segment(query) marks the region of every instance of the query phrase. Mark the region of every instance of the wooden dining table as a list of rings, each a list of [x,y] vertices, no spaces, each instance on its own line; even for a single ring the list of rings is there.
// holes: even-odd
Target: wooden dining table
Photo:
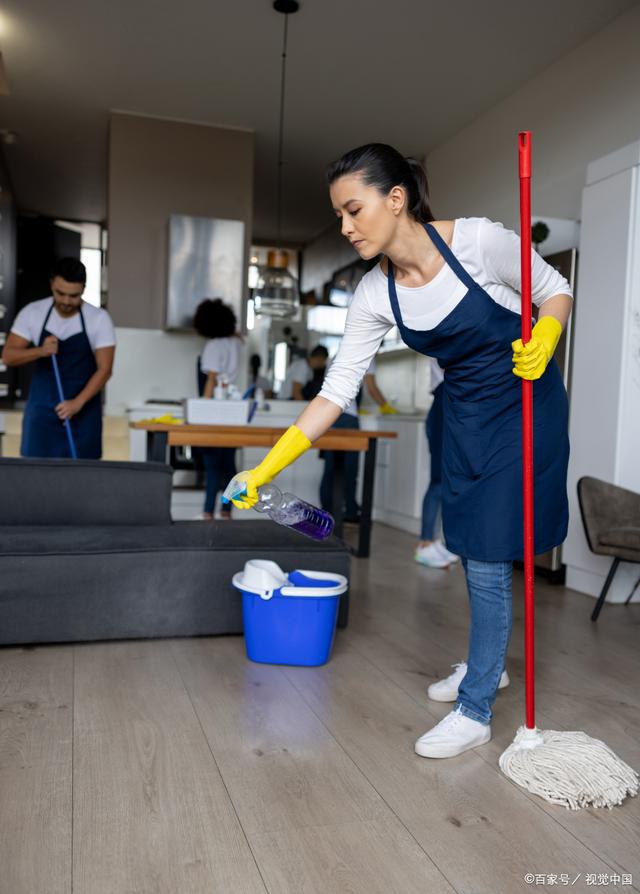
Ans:
[[[370,544],[377,441],[382,438],[397,438],[396,432],[341,428],[329,430],[312,444],[313,449],[334,451],[333,502],[332,514],[335,520],[335,535],[343,537],[344,457],[346,451],[364,453],[363,485],[357,549],[352,550],[357,557],[367,558],[370,554]],[[180,446],[201,447],[258,447],[271,448],[285,432],[285,428],[248,425],[205,425],[171,424],[141,420],[129,423],[131,428],[145,431],[147,439],[146,457],[148,461],[167,462],[167,448]]]

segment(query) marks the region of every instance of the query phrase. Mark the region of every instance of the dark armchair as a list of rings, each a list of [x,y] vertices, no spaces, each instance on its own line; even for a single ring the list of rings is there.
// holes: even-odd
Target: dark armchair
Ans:
[[[578,499],[584,528],[589,547],[593,554],[611,556],[613,560],[598,599],[591,616],[591,621],[596,621],[601,610],[620,561],[640,563],[640,494],[591,477],[582,477],[577,483]],[[625,603],[629,603],[638,584],[635,585]]]

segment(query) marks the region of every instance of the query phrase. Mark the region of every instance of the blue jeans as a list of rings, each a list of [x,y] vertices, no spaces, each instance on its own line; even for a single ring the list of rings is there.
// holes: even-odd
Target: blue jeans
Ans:
[[[512,562],[484,562],[463,558],[470,604],[470,628],[467,672],[459,688],[457,704],[463,714],[484,724],[489,724],[492,716],[492,706],[496,696],[501,675],[503,671],[512,627],[512,596],[511,592]]]
[[[433,392],[433,401],[426,420],[426,433],[430,454],[430,484],[423,498],[421,536],[422,541],[432,541],[436,536],[437,524],[441,509],[442,495],[442,450],[443,428],[443,401],[444,387],[441,383]]]
[[[235,454],[235,448],[215,447],[213,448],[203,448],[201,452],[202,460],[206,475],[206,490],[204,508],[204,512],[213,514],[216,502],[217,491],[223,490],[236,473]]]

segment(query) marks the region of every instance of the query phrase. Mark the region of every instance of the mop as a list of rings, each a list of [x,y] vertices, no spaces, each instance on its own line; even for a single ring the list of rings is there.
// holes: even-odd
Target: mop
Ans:
[[[535,725],[534,694],[534,570],[533,458],[533,382],[522,380],[524,536],[525,619],[525,669],[526,725],[519,728],[513,743],[500,756],[499,765],[504,774],[521,786],[555,804],[576,810],[588,806],[609,808],[622,803],[625,797],[638,795],[639,775],[624,762],[603,742],[578,731],[539,731]],[[519,138],[520,213],[521,221],[522,307],[521,319],[522,342],[526,344],[531,339],[531,132],[520,132]]]
[[[51,357],[58,394],[59,400],[62,403],[65,399],[56,356],[52,353]],[[73,459],[77,459],[77,455],[74,438],[71,427],[70,421],[68,418],[64,420],[64,424],[70,449],[71,456]]]

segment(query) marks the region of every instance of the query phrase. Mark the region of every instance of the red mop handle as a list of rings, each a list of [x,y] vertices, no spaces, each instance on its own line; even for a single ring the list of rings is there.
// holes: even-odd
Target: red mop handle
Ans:
[[[525,681],[526,709],[526,728],[535,729],[534,639],[534,511],[533,488],[533,382],[522,379],[522,428],[523,484],[524,567]],[[521,252],[521,338],[524,345],[531,339],[531,317],[532,313],[531,290],[531,132],[519,132],[518,142],[519,146],[520,213]]]

